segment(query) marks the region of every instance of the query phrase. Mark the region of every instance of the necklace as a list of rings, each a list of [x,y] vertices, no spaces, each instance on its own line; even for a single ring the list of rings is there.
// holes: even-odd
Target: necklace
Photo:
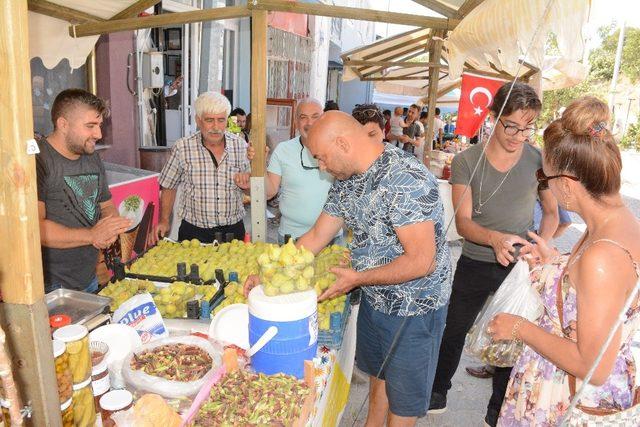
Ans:
[[[517,161],[511,166],[499,184],[486,200],[483,203],[482,198],[482,190],[484,178],[485,169],[486,161],[486,154],[483,154],[483,163],[479,189],[478,204],[474,209],[474,212],[479,215],[483,214],[482,213],[482,208],[498,191],[502,186],[506,180],[514,166],[517,164]]]

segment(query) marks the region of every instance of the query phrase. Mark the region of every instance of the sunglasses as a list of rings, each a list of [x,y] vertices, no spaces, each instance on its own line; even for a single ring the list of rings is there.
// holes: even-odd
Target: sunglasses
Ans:
[[[303,163],[303,154],[304,146],[301,146],[300,155],[300,159],[301,165],[304,170],[318,170],[319,168],[319,166],[308,166]]]
[[[536,178],[538,182],[538,190],[547,190],[549,187],[549,182],[550,180],[562,177],[570,179],[574,181],[579,181],[579,178],[570,175],[562,174],[554,175],[550,176],[546,176],[542,168],[541,168],[536,171]]]

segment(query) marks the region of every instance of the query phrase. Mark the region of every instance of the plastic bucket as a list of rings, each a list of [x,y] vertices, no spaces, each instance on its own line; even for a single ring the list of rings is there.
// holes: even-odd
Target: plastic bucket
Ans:
[[[251,291],[248,301],[249,309],[249,342],[252,347],[270,326],[275,326],[278,330],[277,334],[260,350],[252,356],[251,363],[254,370],[268,375],[283,373],[300,378],[304,378],[304,360],[311,360],[316,356],[318,331],[317,322],[317,296],[314,291],[307,291],[271,297],[264,295],[261,285]]]

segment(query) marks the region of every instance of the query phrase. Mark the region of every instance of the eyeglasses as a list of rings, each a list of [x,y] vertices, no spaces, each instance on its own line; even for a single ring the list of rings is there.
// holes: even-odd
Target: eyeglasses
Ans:
[[[300,158],[301,165],[304,170],[318,170],[319,168],[319,166],[306,166],[303,162],[303,155],[304,145],[303,147],[301,143]]]
[[[550,176],[546,176],[542,168],[541,168],[536,171],[536,178],[539,184],[538,187],[539,190],[546,190],[550,187],[548,181],[558,178],[562,177],[570,179],[574,181],[579,181],[579,178],[570,175],[562,174],[554,175]]]
[[[522,129],[516,126],[510,125],[505,125],[501,118],[499,122],[503,125],[505,134],[509,136],[516,136],[520,131],[524,137],[528,138],[532,137],[535,133],[536,129],[530,127]]]

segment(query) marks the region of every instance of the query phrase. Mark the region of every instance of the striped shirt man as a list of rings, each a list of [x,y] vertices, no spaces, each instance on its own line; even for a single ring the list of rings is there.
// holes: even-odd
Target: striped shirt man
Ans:
[[[182,184],[182,195],[177,215],[189,223],[201,228],[210,228],[231,225],[243,220],[245,213],[243,205],[243,191],[233,182],[236,174],[249,171],[250,165],[247,155],[247,143],[237,135],[225,131],[225,147],[223,156],[218,162],[210,151],[204,146],[201,133],[197,132],[176,142],[169,159],[162,171],[159,183],[162,188],[175,189]]]

